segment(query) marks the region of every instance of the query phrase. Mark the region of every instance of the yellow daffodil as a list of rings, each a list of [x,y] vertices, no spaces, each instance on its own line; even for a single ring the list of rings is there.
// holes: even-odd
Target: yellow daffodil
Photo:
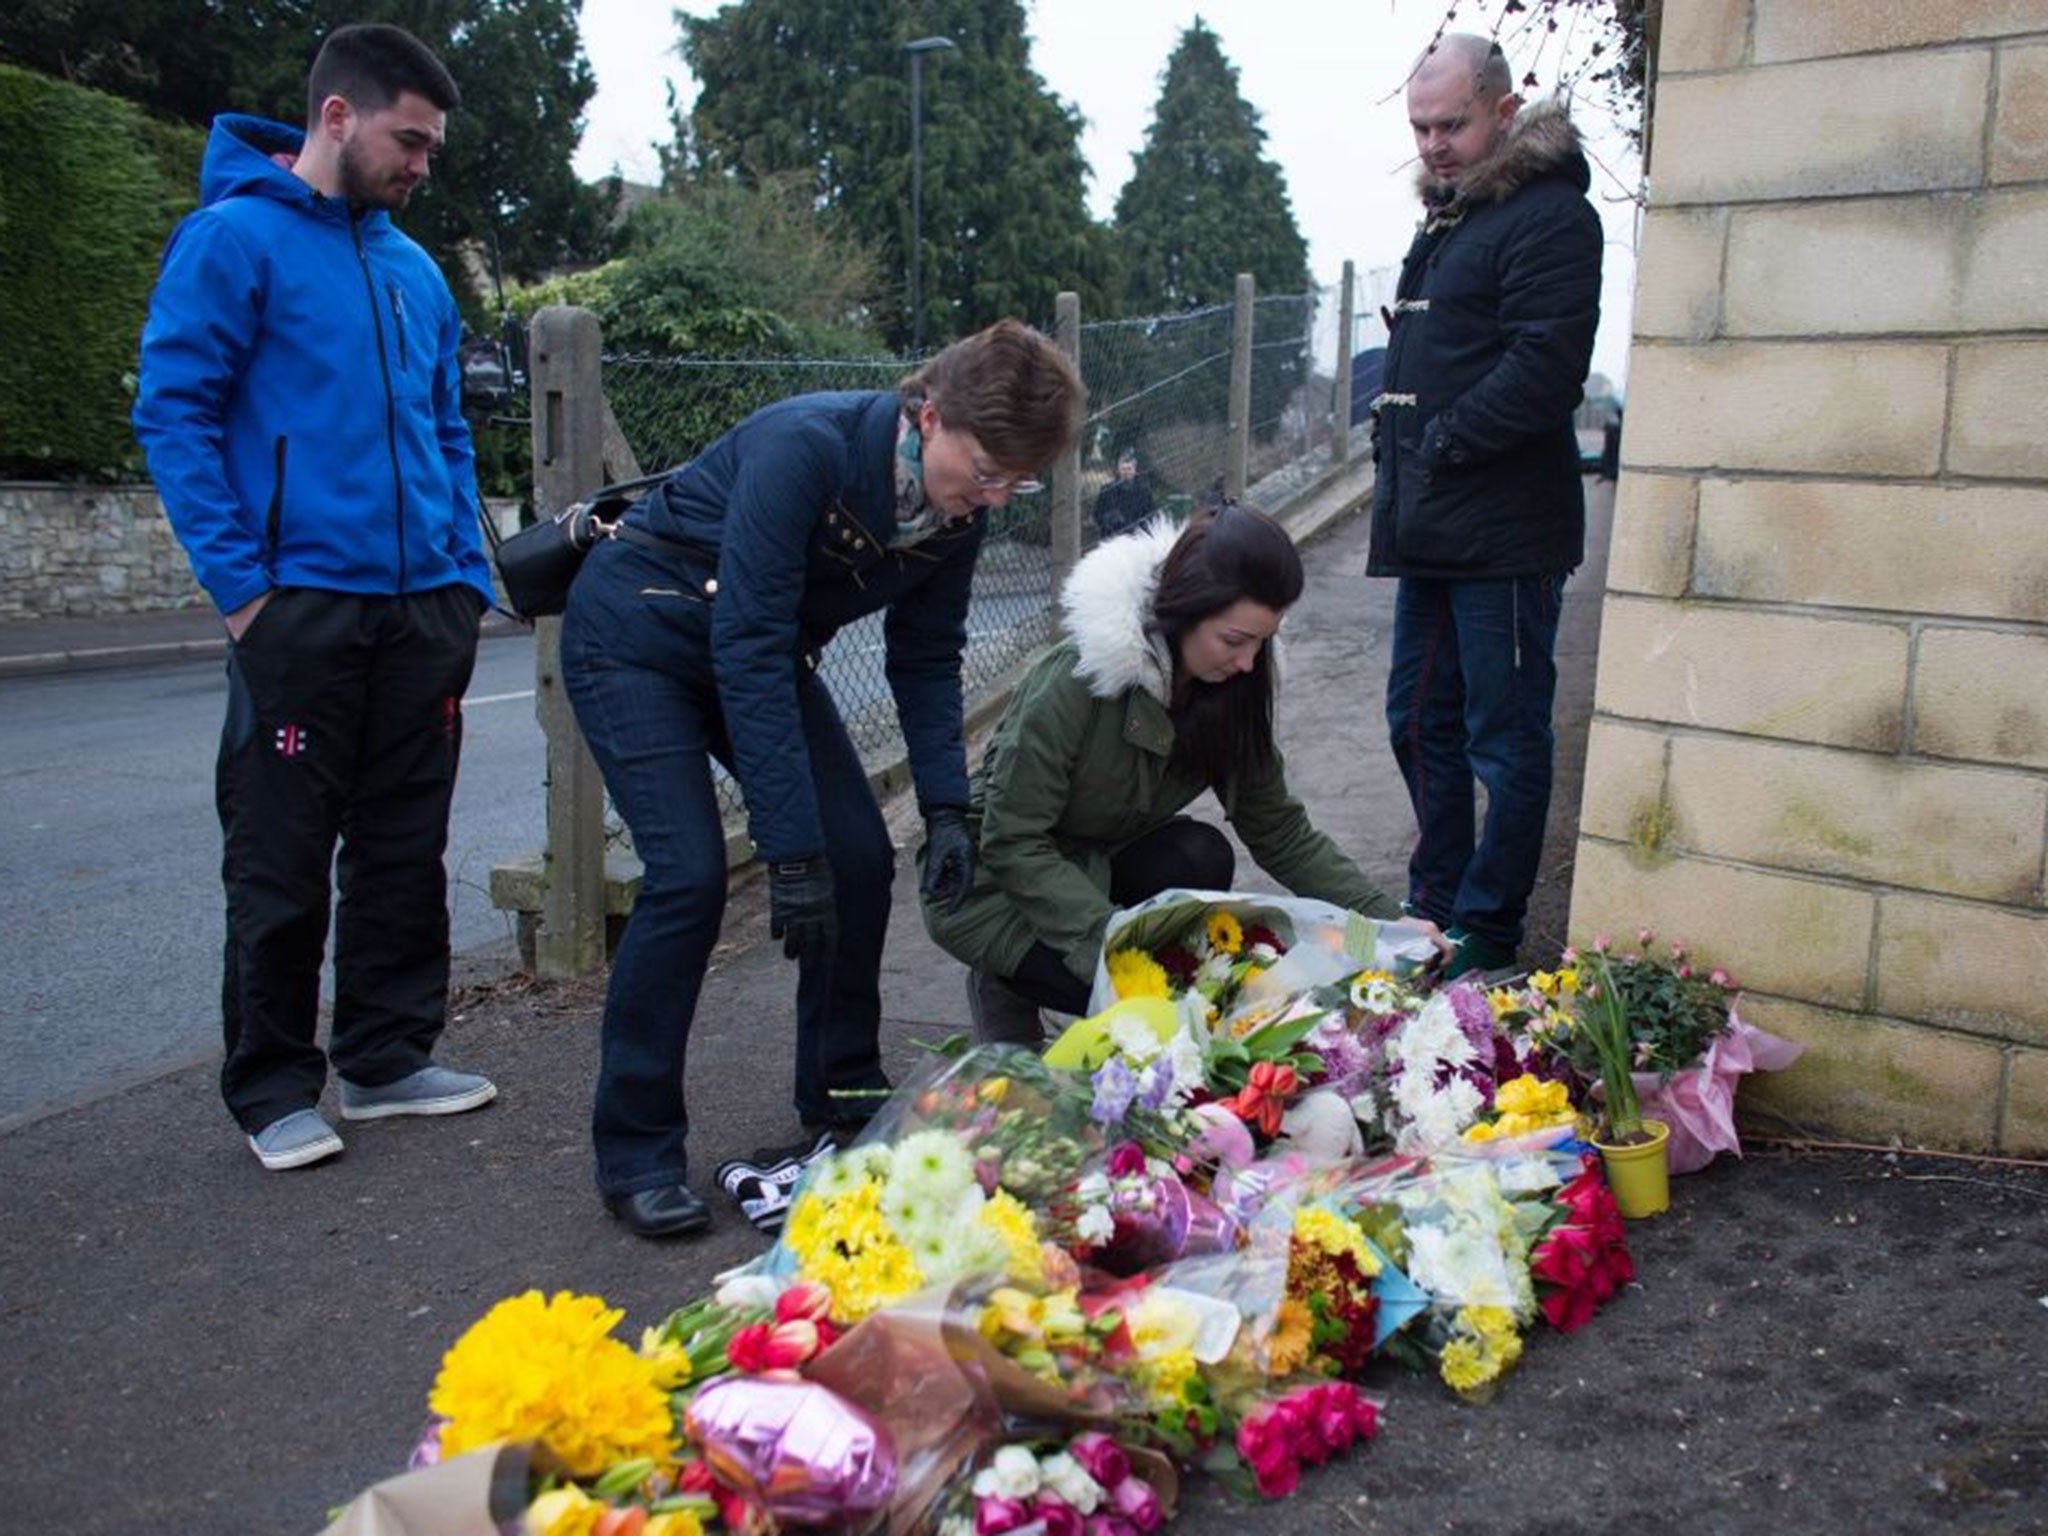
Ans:
[[[669,1402],[655,1365],[609,1334],[623,1314],[594,1297],[559,1292],[550,1299],[534,1289],[497,1303],[446,1354],[429,1399],[430,1408],[448,1421],[441,1433],[442,1452],[451,1457],[500,1439],[542,1441],[573,1476],[595,1476],[613,1463],[643,1457],[665,1462],[673,1457],[674,1429]]]

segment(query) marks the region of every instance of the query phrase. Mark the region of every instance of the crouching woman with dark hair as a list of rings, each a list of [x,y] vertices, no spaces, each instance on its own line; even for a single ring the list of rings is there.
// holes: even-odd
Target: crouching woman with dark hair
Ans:
[[[1163,521],[1098,546],[1078,564],[1062,592],[1063,637],[1019,684],[974,778],[970,822],[978,832],[978,868],[967,898],[957,909],[926,901],[926,925],[939,945],[969,966],[970,1007],[978,1040],[1039,1041],[1038,1008],[1083,1012],[1110,913],[1172,887],[1230,890],[1235,880],[1235,854],[1222,831],[1178,814],[1206,790],[1214,790],[1231,825],[1259,865],[1288,890],[1391,920],[1400,910],[1310,820],[1288,788],[1273,732],[1274,661],[1270,641],[1305,584],[1299,554],[1286,532],[1262,513],[1227,502],[1199,510],[1183,529]]]

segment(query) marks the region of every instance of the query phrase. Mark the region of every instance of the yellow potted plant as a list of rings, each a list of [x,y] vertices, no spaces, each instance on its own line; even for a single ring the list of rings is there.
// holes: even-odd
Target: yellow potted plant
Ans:
[[[1625,997],[1603,949],[1579,961],[1579,1003],[1571,1029],[1598,1062],[1602,1096],[1601,1120],[1592,1138],[1601,1155],[1618,1208],[1625,1218],[1643,1218],[1663,1212],[1669,1205],[1668,1125],[1642,1116],[1633,1077],[1637,1051]]]

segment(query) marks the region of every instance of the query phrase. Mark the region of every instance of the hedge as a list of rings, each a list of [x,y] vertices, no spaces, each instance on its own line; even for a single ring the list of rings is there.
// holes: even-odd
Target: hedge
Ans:
[[[175,221],[194,205],[204,133],[151,118],[129,102],[11,66],[0,67],[0,273],[0,338],[0,476],[100,480],[136,476],[143,466],[128,422],[140,330],[162,247]]]

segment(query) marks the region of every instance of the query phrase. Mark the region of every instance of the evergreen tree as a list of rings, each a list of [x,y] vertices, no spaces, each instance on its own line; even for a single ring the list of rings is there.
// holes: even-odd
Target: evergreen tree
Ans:
[[[1131,313],[1173,312],[1232,302],[1236,274],[1251,272],[1260,294],[1299,294],[1310,284],[1306,244],[1295,223],[1282,170],[1263,153],[1265,137],[1257,111],[1239,94],[1237,69],[1225,57],[1217,36],[1198,17],[1182,36],[1167,65],[1153,123],[1116,205],[1115,222],[1125,265],[1124,307]]]
[[[904,44],[934,34],[952,39],[956,49],[927,55],[923,67],[922,336],[928,345],[943,342],[1007,314],[1049,325],[1060,289],[1077,289],[1087,314],[1108,314],[1117,287],[1113,238],[1087,216],[1079,115],[1051,94],[1030,65],[1022,5],[1012,0],[740,0],[707,18],[681,17],[684,56],[703,85],[692,115],[690,149],[701,174],[757,179],[791,171],[808,176],[818,205],[841,212],[857,238],[881,252],[894,292],[886,327],[899,344],[911,334],[907,310],[911,207],[909,61]]]

